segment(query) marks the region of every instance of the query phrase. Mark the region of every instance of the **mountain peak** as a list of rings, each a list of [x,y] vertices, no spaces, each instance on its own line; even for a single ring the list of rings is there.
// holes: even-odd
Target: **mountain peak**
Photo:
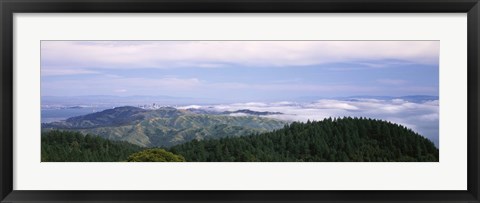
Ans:
[[[65,126],[71,128],[86,128],[108,126],[112,126],[123,125],[131,123],[143,119],[145,116],[142,114],[148,110],[130,106],[123,106],[121,107],[116,107],[112,109],[106,109],[106,110],[90,114],[68,118],[66,121],[58,122],[54,122],[49,124],[45,124],[45,126],[58,126],[56,125]]]

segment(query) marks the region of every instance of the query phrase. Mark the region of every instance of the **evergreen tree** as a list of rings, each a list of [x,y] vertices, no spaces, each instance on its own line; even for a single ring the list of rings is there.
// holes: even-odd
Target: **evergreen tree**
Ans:
[[[184,162],[185,160],[182,156],[173,154],[173,153],[165,151],[164,149],[155,148],[153,149],[149,149],[135,153],[129,156],[127,160],[129,162]]]
[[[143,148],[129,143],[127,142],[106,140],[97,136],[87,135],[85,136],[78,132],[60,131],[51,131],[49,132],[42,133],[41,144],[41,160],[44,162],[111,162],[126,161],[128,156],[133,153],[140,151]]]
[[[361,162],[365,161],[382,162],[389,162],[393,161],[402,162],[416,161],[425,162],[438,161],[439,151],[431,141],[403,126],[389,122],[367,118],[347,118],[328,118],[321,121],[309,121],[305,123],[294,122],[281,129],[266,133],[241,137],[233,137],[190,142],[172,147],[169,150],[176,154],[183,155],[187,161],[201,162],[206,161],[220,162],[249,161],[274,162],[278,161],[285,162],[308,161],[318,162],[323,161],[333,162],[344,161]]]

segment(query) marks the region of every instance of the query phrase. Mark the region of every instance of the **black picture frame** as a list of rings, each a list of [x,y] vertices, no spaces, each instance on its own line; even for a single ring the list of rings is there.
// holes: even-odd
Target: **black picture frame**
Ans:
[[[1,52],[0,59],[1,63],[0,150],[0,196],[1,202],[153,202],[299,202],[303,201],[316,202],[421,202],[479,202],[480,196],[479,184],[480,180],[479,171],[479,122],[478,118],[480,113],[479,92],[479,57],[480,38],[479,31],[480,7],[479,0],[334,0],[179,0],[23,0],[0,0],[1,20]],[[319,12],[340,13],[467,13],[468,33],[468,165],[468,189],[464,191],[25,191],[13,190],[13,108],[15,104],[13,100],[13,13],[123,13],[150,13],[155,12],[178,13],[223,13],[227,12],[246,13],[264,12],[269,13],[315,13]]]

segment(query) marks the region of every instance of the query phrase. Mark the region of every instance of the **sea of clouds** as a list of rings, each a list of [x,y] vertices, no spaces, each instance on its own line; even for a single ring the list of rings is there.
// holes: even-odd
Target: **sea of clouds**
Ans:
[[[217,111],[234,111],[244,109],[255,111],[279,112],[283,114],[264,115],[264,117],[272,118],[289,121],[298,121],[305,122],[309,120],[320,120],[331,117],[365,117],[379,119],[388,121],[403,125],[411,129],[434,142],[437,147],[439,143],[439,104],[438,100],[419,101],[409,101],[401,99],[365,99],[360,98],[356,99],[323,99],[312,102],[301,103],[284,101],[271,103],[257,102],[227,104],[203,106],[197,105],[179,107],[185,109],[190,108],[207,109]]]

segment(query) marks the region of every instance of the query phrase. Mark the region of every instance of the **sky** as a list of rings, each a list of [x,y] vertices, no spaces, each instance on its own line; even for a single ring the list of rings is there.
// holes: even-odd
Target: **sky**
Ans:
[[[429,95],[438,96],[439,78],[439,41],[41,41],[41,96],[74,96],[97,95],[129,96],[138,95],[160,95],[176,97],[201,98],[208,101],[237,102],[252,102],[295,101],[304,98],[330,98],[360,95],[402,96],[409,95]]]

